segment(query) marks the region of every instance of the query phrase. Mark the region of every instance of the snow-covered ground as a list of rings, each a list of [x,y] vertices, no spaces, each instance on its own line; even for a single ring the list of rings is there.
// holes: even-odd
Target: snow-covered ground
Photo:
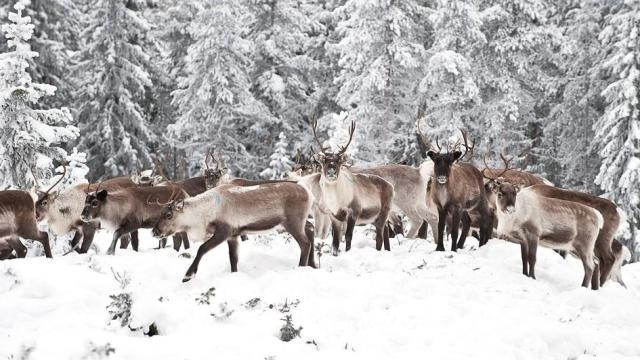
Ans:
[[[145,231],[141,236],[141,253],[118,249],[115,256],[104,256],[111,235],[102,231],[97,237],[98,252],[48,259],[41,257],[0,262],[0,359],[393,359],[640,359],[640,263],[622,267],[628,289],[610,282],[600,291],[581,289],[582,265],[575,259],[564,260],[548,249],[539,249],[535,281],[521,275],[519,246],[494,240],[479,250],[475,241],[468,239],[473,248],[456,253],[435,253],[433,243],[422,240],[392,240],[392,252],[375,252],[373,238],[359,229],[352,250],[337,257],[323,254],[320,269],[297,268],[298,246],[285,235],[254,237],[240,245],[239,273],[230,273],[226,243],[203,257],[197,277],[186,285],[180,282],[191,260],[170,249],[152,250],[158,243]],[[108,310],[112,295],[130,292],[132,301],[130,327],[121,328],[119,320],[111,321]],[[300,337],[286,343],[279,339],[285,316],[291,315],[294,327],[302,327]],[[155,322],[160,335],[151,337],[144,335]],[[131,280],[123,290],[113,273]],[[194,255],[199,244],[195,244],[187,253]],[[212,287],[211,296],[203,296]]]

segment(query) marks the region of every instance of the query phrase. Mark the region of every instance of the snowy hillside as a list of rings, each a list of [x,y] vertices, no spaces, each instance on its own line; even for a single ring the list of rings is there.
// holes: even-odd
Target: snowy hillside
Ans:
[[[427,359],[640,359],[640,263],[622,267],[627,289],[611,282],[598,292],[579,287],[583,268],[577,259],[564,260],[548,249],[539,249],[537,268],[538,281],[522,276],[519,247],[495,239],[480,250],[470,237],[472,248],[456,253],[435,253],[433,243],[420,240],[392,240],[392,252],[375,252],[370,234],[357,232],[352,250],[337,257],[323,254],[320,269],[297,268],[298,246],[285,235],[254,237],[240,245],[239,273],[230,273],[225,243],[205,256],[195,279],[185,284],[179,282],[191,261],[170,249],[152,250],[158,243],[146,232],[141,235],[142,252],[118,249],[116,256],[88,254],[0,261],[0,359]],[[111,296],[130,292],[132,302],[129,327],[120,327],[121,318],[110,322]],[[289,314],[295,329],[302,327],[300,337],[288,342],[280,341],[280,330]],[[100,232],[96,242],[100,254],[109,246],[110,233]],[[112,272],[130,280],[123,290]],[[160,336],[144,336],[154,322]],[[187,252],[194,255],[199,243]]]

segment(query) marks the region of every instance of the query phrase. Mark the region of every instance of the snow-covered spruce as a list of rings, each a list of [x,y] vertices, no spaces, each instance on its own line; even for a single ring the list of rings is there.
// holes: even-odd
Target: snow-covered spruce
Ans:
[[[24,189],[34,187],[38,179],[49,179],[52,175],[55,160],[60,161],[65,160],[66,152],[60,145],[78,137],[78,129],[71,125],[72,118],[68,108],[42,110],[37,103],[42,97],[54,94],[55,86],[33,82],[28,70],[30,63],[39,54],[31,50],[29,42],[34,30],[30,17],[22,15],[29,1],[21,0],[14,5],[15,12],[9,12],[9,23],[2,26],[10,51],[0,54],[0,130],[0,186],[4,189],[11,187]]]

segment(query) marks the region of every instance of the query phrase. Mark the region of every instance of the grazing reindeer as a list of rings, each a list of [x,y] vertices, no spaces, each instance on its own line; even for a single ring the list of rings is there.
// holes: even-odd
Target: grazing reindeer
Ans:
[[[392,215],[388,218],[396,219],[398,217],[397,213],[401,212],[405,214],[409,220],[410,228],[407,237],[412,238],[416,237],[421,226],[424,220],[430,224],[436,237],[435,229],[438,221],[438,216],[434,209],[429,209],[425,200],[427,193],[427,183],[433,172],[433,163],[429,162],[424,162],[418,169],[405,165],[392,164],[379,166],[368,168],[351,168],[351,172],[359,174],[372,174],[380,177],[393,185],[395,191],[393,199]],[[397,224],[397,220],[394,220],[393,226]]]
[[[595,244],[595,255],[599,261],[592,281],[592,287],[598,288],[596,282],[602,285],[609,278],[609,274],[616,259],[612,247],[613,239],[621,222],[620,210],[614,203],[606,199],[588,194],[569,190],[562,189],[546,185],[534,185],[530,189],[539,195],[546,197],[579,203],[590,207],[598,211],[604,219],[604,223],[598,234]]]
[[[82,221],[81,215],[87,193],[97,189],[98,184],[79,184],[51,194],[51,190],[58,184],[56,184],[44,192],[38,191],[38,198],[35,204],[36,216],[37,221],[45,220],[53,232],[58,235],[64,235],[75,230],[75,234],[71,242],[71,246],[75,250],[80,244],[79,253],[87,253],[92,243],[95,232],[99,227],[99,222],[95,221],[89,222]],[[139,186],[145,186],[144,175],[135,175],[130,177],[126,176],[109,179],[100,183],[101,188],[111,191],[118,189]],[[133,247],[137,251],[138,243],[137,231],[131,233],[131,240]],[[128,244],[129,239],[127,235],[121,239],[121,247],[125,248]]]
[[[114,255],[117,240],[124,235],[142,228],[152,228],[161,216],[163,206],[160,201],[166,202],[170,199],[183,199],[189,195],[179,187],[171,186],[156,186],[154,187],[135,187],[118,189],[114,191],[98,188],[86,195],[85,204],[81,214],[82,220],[87,222],[98,220],[107,228],[114,231],[112,242],[106,254]],[[155,198],[155,203],[149,200]]]
[[[447,217],[450,213],[452,218],[450,227],[452,238],[451,250],[456,251],[458,247],[458,230],[462,217],[470,211],[476,211],[480,216],[480,245],[485,245],[491,234],[493,215],[488,205],[488,201],[485,192],[482,175],[478,169],[468,163],[458,163],[458,160],[464,157],[470,148],[468,144],[466,133],[462,132],[465,150],[464,154],[456,148],[460,146],[460,141],[454,145],[452,149],[447,148],[447,152],[443,154],[436,139],[437,152],[432,149],[428,151],[427,156],[434,162],[434,179],[431,183],[429,194],[430,199],[438,210],[438,230],[436,251],[444,251],[444,233]],[[421,140],[426,148],[432,148],[420,130],[419,122],[417,125]],[[468,230],[468,225],[461,235],[461,240],[466,237]]]
[[[614,239],[612,243],[612,248],[615,258],[614,264],[610,273],[609,272],[609,277],[612,281],[616,281],[624,287],[627,287],[622,278],[621,267],[625,262],[629,262],[631,258],[631,254],[628,248],[618,241]]]
[[[596,239],[604,222],[602,215],[596,210],[580,203],[542,196],[530,187],[521,190],[515,185],[492,178],[493,183],[492,190],[496,195],[496,214],[498,218],[498,237],[508,241],[520,244],[523,269],[523,274],[535,279],[535,265],[538,244],[555,249],[568,250],[573,252],[581,259],[584,269],[584,275],[582,286],[588,287],[595,269],[594,250]],[[592,284],[593,289],[597,289],[599,284]]]
[[[52,258],[51,250],[47,233],[38,230],[35,211],[34,200],[28,192],[16,190],[5,190],[0,192],[0,237],[5,239],[0,241],[4,243],[0,248],[2,253],[2,257],[11,257],[11,249],[15,250],[18,257],[22,258],[26,256],[27,250],[25,246],[20,242],[19,237],[30,239],[40,242],[43,245],[46,257]]]
[[[191,238],[208,239],[199,247],[196,257],[183,278],[183,282],[189,281],[196,273],[202,257],[209,251],[224,241],[228,242],[231,271],[236,273],[238,258],[237,248],[238,246],[237,237],[244,234],[270,230],[280,225],[293,236],[298,243],[301,251],[299,266],[315,266],[313,255],[313,229],[307,226],[307,220],[313,201],[313,196],[303,187],[291,182],[281,182],[250,186],[236,186],[229,184],[224,184],[197,196],[185,199],[172,198],[163,208],[162,215],[154,226],[153,232],[154,236],[165,236],[181,231],[187,232]]]
[[[346,251],[350,250],[353,233],[353,229],[356,224],[368,224],[373,223],[376,229],[376,249],[381,250],[384,242],[384,250],[390,250],[388,231],[385,231],[387,219],[393,202],[394,190],[391,184],[379,176],[353,173],[344,166],[346,159],[345,153],[352,140],[355,129],[355,122],[351,124],[348,143],[335,153],[329,152],[323,146],[316,133],[317,122],[313,119],[312,124],[313,135],[322,150],[318,154],[323,169],[320,173],[309,175],[305,177],[299,182],[312,192],[316,198],[318,208],[331,216],[333,239],[333,254],[337,256],[344,221],[346,220]]]

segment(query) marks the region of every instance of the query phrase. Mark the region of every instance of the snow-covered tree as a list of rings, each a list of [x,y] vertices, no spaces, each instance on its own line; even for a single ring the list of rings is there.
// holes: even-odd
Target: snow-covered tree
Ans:
[[[293,162],[289,157],[288,142],[284,133],[281,131],[278,137],[279,139],[275,146],[275,152],[270,156],[269,168],[263,170],[260,174],[263,178],[274,179],[280,179],[283,175],[292,170]]]
[[[148,103],[152,97],[152,74],[154,67],[151,55],[157,52],[157,43],[150,33],[150,25],[142,16],[140,9],[142,5],[135,1],[113,0],[98,0],[88,7],[87,21],[82,35],[86,43],[79,55],[75,76],[79,79],[80,88],[78,90],[76,103],[81,134],[81,139],[78,146],[87,153],[89,166],[93,177],[112,176],[127,174],[142,168],[150,168],[153,164],[152,155],[157,148],[157,136],[150,121],[152,106]]]
[[[234,161],[229,164],[232,171],[244,174],[256,174],[266,167],[275,142],[270,130],[277,122],[264,104],[257,100],[250,90],[251,84],[250,71],[253,65],[251,58],[254,50],[252,42],[245,38],[243,25],[252,22],[251,18],[243,4],[230,0],[217,2],[201,1],[195,4],[198,8],[197,15],[189,29],[194,42],[189,48],[186,60],[185,76],[180,79],[178,89],[173,92],[173,103],[180,115],[168,130],[175,145],[192,150],[214,147],[222,153],[232,157]]]
[[[60,161],[64,160],[67,154],[59,145],[70,141],[78,137],[78,129],[71,125],[72,117],[67,108],[44,110],[37,109],[38,102],[42,97],[54,94],[55,86],[33,82],[28,72],[29,62],[39,54],[31,50],[29,42],[33,33],[33,26],[29,17],[23,16],[23,12],[28,1],[20,0],[14,6],[15,12],[9,12],[10,24],[1,26],[7,40],[8,48],[13,50],[0,55],[0,118],[0,182],[3,188],[10,187],[27,188],[35,185],[34,177],[44,179],[51,177],[55,160]]]
[[[640,1],[619,1],[605,18],[605,26],[599,37],[607,55],[601,66],[601,70],[608,80],[608,85],[601,94],[605,97],[606,109],[603,116],[596,122],[594,143],[600,144],[600,154],[602,161],[596,182],[605,191],[606,195],[626,211],[630,228],[626,235],[631,249],[635,252],[636,260],[640,250],[640,243],[636,242],[640,237],[640,67],[640,23],[637,19],[640,15]]]
[[[420,101],[415,95],[417,86],[416,79],[422,78],[425,51],[424,47],[429,31],[426,27],[426,7],[416,0],[372,2],[365,0],[349,0],[335,10],[336,16],[341,19],[337,26],[336,35],[339,39],[339,43],[328,45],[330,50],[337,55],[340,72],[335,81],[339,88],[336,97],[337,103],[349,113],[349,120],[355,120],[358,124],[357,136],[360,141],[358,156],[360,160],[371,162],[386,162],[403,157],[408,144],[414,141],[415,115]]]

